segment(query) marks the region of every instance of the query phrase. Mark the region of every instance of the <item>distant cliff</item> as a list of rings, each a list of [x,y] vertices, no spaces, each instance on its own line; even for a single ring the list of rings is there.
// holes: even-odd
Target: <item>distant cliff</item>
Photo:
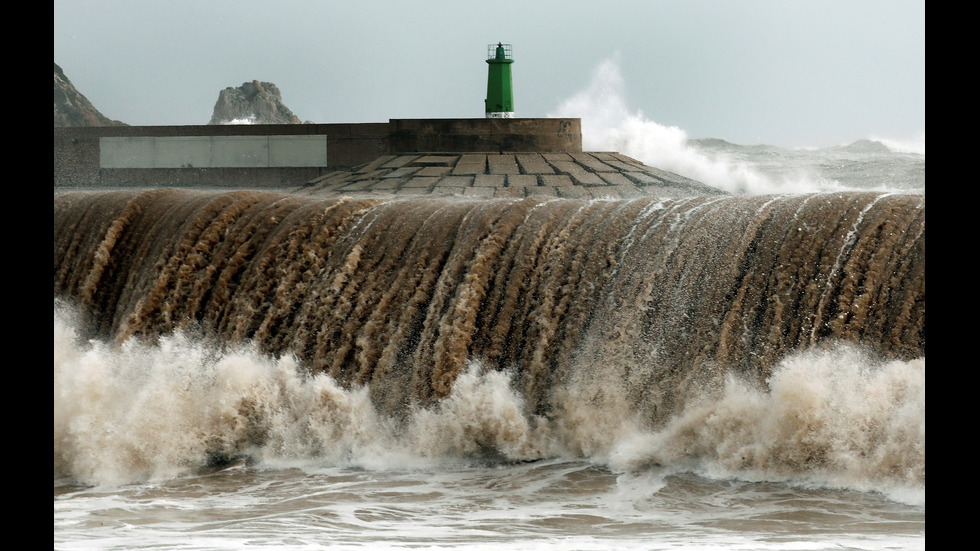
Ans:
[[[97,110],[87,98],[79,92],[65,75],[61,68],[55,62],[54,67],[54,127],[112,126],[128,126],[127,124],[107,117]]]
[[[274,83],[254,81],[244,83],[238,88],[228,87],[221,91],[215,105],[213,114],[210,124],[300,124],[301,120],[287,107],[283,104],[280,91]]]
[[[220,91],[210,124],[299,124],[303,122],[282,102],[281,93],[278,87],[273,83],[254,80],[236,88],[230,87]],[[105,116],[72,84],[58,64],[54,62],[54,127],[117,126],[128,126],[128,124]]]

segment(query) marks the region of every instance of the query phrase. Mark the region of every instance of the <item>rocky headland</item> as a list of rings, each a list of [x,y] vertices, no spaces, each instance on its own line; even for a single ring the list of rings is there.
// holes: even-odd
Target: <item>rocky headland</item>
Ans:
[[[229,87],[221,91],[214,107],[212,119],[208,124],[300,124],[301,120],[283,103],[279,88],[273,83],[254,80],[244,83],[237,88]]]
[[[71,83],[57,63],[54,63],[54,127],[108,126],[129,126],[121,121],[111,119],[103,114]]]

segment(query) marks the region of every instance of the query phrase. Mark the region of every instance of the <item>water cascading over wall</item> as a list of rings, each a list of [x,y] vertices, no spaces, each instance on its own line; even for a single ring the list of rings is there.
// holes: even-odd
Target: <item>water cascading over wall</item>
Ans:
[[[554,390],[574,378],[619,378],[626,398],[654,421],[683,401],[683,396],[731,371],[764,382],[774,364],[790,352],[842,342],[858,344],[883,358],[909,359],[925,355],[925,199],[921,196],[853,192],[789,196],[658,198],[594,201],[539,198],[503,200],[344,198],[321,199],[258,191],[221,192],[162,189],[150,191],[69,192],[54,195],[54,296],[83,312],[85,337],[121,341],[129,338],[152,339],[181,328],[229,346],[251,342],[270,355],[295,354],[311,372],[326,372],[346,386],[370,385],[373,401],[389,413],[444,397],[468,362],[477,361],[487,369],[506,369],[534,413],[547,414],[555,405]]]

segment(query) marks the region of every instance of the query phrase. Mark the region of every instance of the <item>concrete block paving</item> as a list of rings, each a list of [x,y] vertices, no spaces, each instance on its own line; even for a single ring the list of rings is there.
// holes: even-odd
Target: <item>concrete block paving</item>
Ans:
[[[645,165],[641,162],[616,152],[548,153],[531,152],[465,153],[427,152],[387,155],[360,166],[330,172],[289,191],[299,194],[319,196],[336,196],[367,193],[372,195],[421,196],[516,198],[540,195],[574,199],[624,198],[646,196],[680,197],[699,195],[721,195],[726,193],[681,175]]]

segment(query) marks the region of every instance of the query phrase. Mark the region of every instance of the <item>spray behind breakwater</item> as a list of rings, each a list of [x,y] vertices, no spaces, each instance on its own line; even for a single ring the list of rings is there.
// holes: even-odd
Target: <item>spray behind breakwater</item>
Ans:
[[[697,417],[704,397],[776,385],[778,365],[793,354],[850,344],[868,353],[855,374],[830,376],[820,384],[834,388],[892,361],[924,376],[924,329],[924,197],[867,193],[601,201],[341,198],[326,200],[263,192],[162,191],[78,192],[55,195],[54,295],[74,310],[77,341],[121,343],[133,359],[175,348],[173,335],[191,335],[202,351],[187,361],[162,360],[136,373],[157,373],[188,364],[185,375],[167,374],[167,400],[180,400],[180,389],[239,388],[239,393],[185,396],[193,404],[226,404],[201,417],[176,416],[188,425],[177,432],[199,436],[173,464],[206,463],[209,454],[231,455],[274,442],[330,442],[332,437],[293,428],[293,440],[273,428],[293,418],[347,439],[342,449],[364,448],[358,434],[404,433],[406,426],[426,427],[408,448],[425,448],[421,434],[457,434],[451,450],[489,450],[516,459],[550,456],[556,447],[625,464],[673,462],[672,455],[629,454],[619,445],[641,430],[682,426],[687,415]],[[226,367],[242,346],[276,360],[263,383],[231,383],[220,366],[239,377],[256,370]],[[744,451],[744,426],[720,438],[739,452],[724,461],[763,469],[774,453]],[[806,442],[805,452],[785,453],[785,462],[800,468],[815,457],[831,465],[835,446]],[[61,395],[70,396],[85,386],[77,377],[86,370],[75,360],[61,364],[56,360],[56,382],[75,381]],[[772,430],[776,441],[792,440],[792,421],[814,424],[813,416],[793,414]],[[55,416],[69,419],[55,437],[70,442],[79,416],[57,408]],[[357,411],[342,422],[307,422],[313,412]],[[65,353],[66,357],[113,355],[109,346]],[[130,360],[112,362],[116,375],[95,377],[101,381],[125,376]],[[920,467],[904,465],[912,480],[924,480],[924,451]],[[454,422],[472,418],[457,431],[444,430],[447,410]],[[77,445],[55,446],[72,458],[85,457]],[[163,457],[143,450],[123,456]],[[687,447],[713,447],[696,438]]]
[[[829,192],[859,189],[903,193],[925,193],[925,131],[907,141],[871,136],[847,146],[820,148],[811,147],[786,149],[768,145],[737,145],[720,139],[690,140],[687,132],[681,128],[661,124],[629,106],[626,100],[626,81],[621,72],[617,55],[600,63],[594,71],[589,85],[564,100],[549,116],[554,117],[581,117],[584,151],[617,151],[649,165],[690,177],[716,188],[739,194],[773,194]]]

